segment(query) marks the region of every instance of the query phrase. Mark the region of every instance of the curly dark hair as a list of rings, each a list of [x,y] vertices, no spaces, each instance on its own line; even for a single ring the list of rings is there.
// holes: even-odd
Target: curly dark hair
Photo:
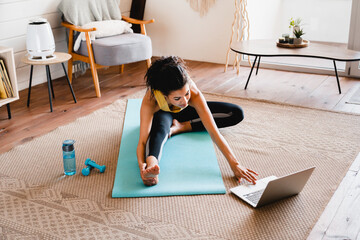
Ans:
[[[166,97],[172,91],[178,90],[184,87],[185,84],[188,83],[189,78],[185,64],[185,63],[180,57],[174,56],[170,56],[168,57],[162,57],[154,62],[148,70],[145,76],[146,82],[148,89],[152,90],[158,90],[162,92]]]

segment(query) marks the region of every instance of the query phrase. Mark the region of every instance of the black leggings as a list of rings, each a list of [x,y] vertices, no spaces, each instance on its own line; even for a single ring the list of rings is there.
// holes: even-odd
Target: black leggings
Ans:
[[[190,121],[192,129],[192,131],[201,131],[206,130],[202,123],[199,116],[194,107],[189,106],[177,113],[167,112],[160,110],[154,114],[152,124],[152,126],[146,147],[146,157],[150,156],[154,156],[160,161],[162,149],[168,137],[172,123],[173,119],[183,122]],[[243,120],[244,117],[242,109],[237,105],[229,103],[221,102],[206,102],[211,112],[216,124],[218,128],[226,127],[235,125]]]

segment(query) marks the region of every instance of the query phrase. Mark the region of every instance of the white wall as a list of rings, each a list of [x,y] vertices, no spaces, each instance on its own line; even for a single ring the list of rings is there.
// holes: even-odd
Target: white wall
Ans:
[[[26,35],[27,25],[30,19],[40,16],[46,18],[49,22],[52,28],[55,40],[56,47],[56,51],[63,52],[67,52],[67,46],[65,38],[65,28],[61,26],[61,16],[57,9],[57,7],[61,0],[0,0],[0,46],[12,47],[14,50],[14,54],[19,91],[28,87],[30,72],[30,66],[26,65],[21,62],[21,58],[26,54]],[[35,66],[33,73],[33,86],[46,81],[45,66]],[[60,64],[55,65],[50,65],[52,79],[55,79],[65,75]],[[131,0],[122,0],[120,5],[123,15],[129,15],[131,4]]]
[[[185,59],[195,60],[219,63],[225,62],[226,58],[226,54],[229,44],[234,13],[234,0],[217,0],[206,15],[201,18],[199,13],[194,11],[190,6],[189,2],[185,0],[147,0],[144,19],[149,19],[154,18],[156,22],[146,26],[148,35],[151,37],[153,45],[153,56],[172,55],[177,55]]]
[[[155,18],[155,23],[147,25],[147,33],[152,38],[154,56],[177,55],[185,59],[219,63],[225,63],[231,35],[231,28],[234,16],[235,6],[235,0],[217,0],[206,15],[201,17],[199,13],[194,11],[187,0],[147,0],[144,19]],[[351,7],[351,0],[301,0],[294,9],[294,0],[252,0],[247,2],[250,21],[250,39],[275,38],[288,30],[288,18],[293,17],[302,17],[307,25],[304,26],[306,34],[304,39],[340,42],[347,42],[348,36]],[[29,19],[39,16],[47,18],[52,27],[56,43],[56,51],[67,51],[67,46],[65,40],[65,31],[61,24],[60,15],[57,11],[57,6],[61,0],[0,0],[0,45],[14,48],[19,90],[28,87],[30,67],[21,63],[21,59],[26,53],[26,29]],[[34,67],[33,85],[46,82],[45,67]],[[129,15],[132,0],[121,0],[120,7],[123,15]],[[57,78],[63,76],[61,66],[51,66],[52,77]],[[231,54],[230,63],[234,60]]]
[[[347,43],[348,41],[350,21],[352,0],[304,0],[298,1],[298,4],[291,0],[254,0],[252,1],[248,1],[248,11],[251,24],[251,33],[250,35],[252,39],[275,38],[279,38],[283,33],[289,33],[289,21],[290,17],[297,18],[301,17],[305,34],[303,38],[311,40],[332,42]]]
[[[225,63],[226,59],[226,55],[231,35],[231,28],[233,20],[235,8],[235,0],[217,0],[215,4],[203,18],[198,13],[191,9],[188,1],[184,0],[148,0],[146,5],[145,14],[145,19],[155,18],[156,22],[147,26],[148,35],[151,36],[153,43],[153,53],[155,56],[168,55],[177,55],[186,59],[205,61],[219,63]],[[347,43],[348,39],[351,8],[351,0],[302,0],[296,2],[292,0],[252,0],[247,2],[247,7],[250,23],[250,39],[266,39],[277,38],[283,34],[289,32],[288,26],[290,17],[301,17],[306,25],[304,27],[306,34],[304,38],[311,40],[338,42]]]

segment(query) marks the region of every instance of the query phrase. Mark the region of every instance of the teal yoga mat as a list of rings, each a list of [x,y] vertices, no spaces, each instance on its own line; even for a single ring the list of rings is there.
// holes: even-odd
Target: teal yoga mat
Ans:
[[[226,192],[217,160],[212,140],[207,132],[197,132],[183,133],[172,137],[165,143],[160,163],[160,168],[159,183],[154,186],[145,186],[142,181],[136,155],[136,150],[139,137],[140,120],[139,113],[140,113],[141,99],[129,99],[127,105],[122,137],[113,189],[112,193],[112,197],[139,197],[162,196],[185,195],[208,194],[225,194]]]

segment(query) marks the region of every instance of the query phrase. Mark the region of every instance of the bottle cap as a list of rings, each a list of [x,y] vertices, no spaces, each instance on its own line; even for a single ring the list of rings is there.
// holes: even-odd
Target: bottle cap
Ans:
[[[75,140],[68,139],[70,140],[66,140],[63,142],[62,149],[64,151],[65,151],[69,152],[74,150],[74,145],[73,145],[75,142]]]

